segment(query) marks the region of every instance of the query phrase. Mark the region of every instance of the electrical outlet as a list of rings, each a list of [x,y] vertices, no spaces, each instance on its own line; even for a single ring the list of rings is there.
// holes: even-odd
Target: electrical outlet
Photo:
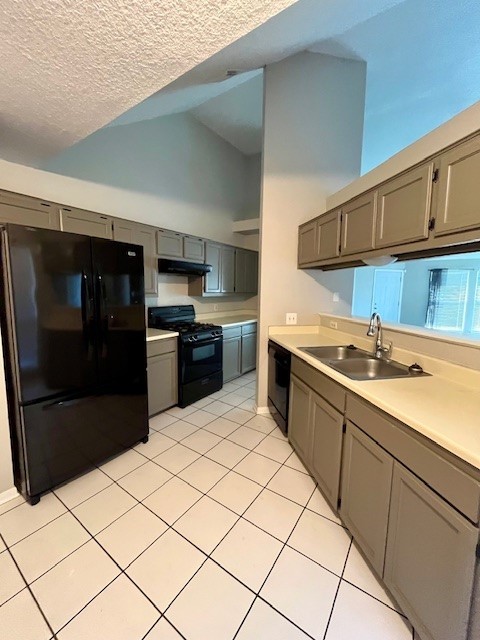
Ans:
[[[336,321],[331,320],[330,323],[330,328],[335,329],[339,328],[338,327],[338,325]]]
[[[286,324],[289,325],[296,325],[297,323],[297,313],[293,313],[291,312],[286,314]]]
[[[214,304],[213,309],[214,311],[218,311],[218,304]]]
[[[340,297],[338,292],[334,292],[336,293],[333,293],[333,301],[334,303],[338,303],[340,301]]]

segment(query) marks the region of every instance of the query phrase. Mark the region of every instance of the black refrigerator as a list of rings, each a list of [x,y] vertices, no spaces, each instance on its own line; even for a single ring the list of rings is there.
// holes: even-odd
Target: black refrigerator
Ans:
[[[40,494],[139,441],[148,439],[148,423],[143,249],[139,246],[63,232],[7,224],[1,228],[2,275],[1,280],[1,319],[15,483],[19,491],[34,505],[39,500]]]

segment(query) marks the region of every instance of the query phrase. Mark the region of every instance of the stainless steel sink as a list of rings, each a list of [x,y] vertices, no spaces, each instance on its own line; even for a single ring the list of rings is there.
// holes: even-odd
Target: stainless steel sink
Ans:
[[[348,346],[327,346],[305,347],[300,347],[301,350],[322,361],[339,360],[346,360],[371,357],[371,354],[352,345]]]
[[[375,380],[408,377],[416,377],[429,375],[423,372],[417,373],[412,373],[407,366],[401,364],[396,362],[382,360],[376,358],[371,357],[360,359],[329,361],[328,366],[354,380]]]

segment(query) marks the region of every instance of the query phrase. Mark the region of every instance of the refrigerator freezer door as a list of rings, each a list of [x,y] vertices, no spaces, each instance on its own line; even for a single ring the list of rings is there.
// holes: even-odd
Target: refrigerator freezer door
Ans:
[[[138,394],[145,394],[145,406],[147,402],[145,302],[144,293],[143,248],[136,245],[92,238],[93,272],[98,320],[97,328],[100,384],[115,393]]]
[[[22,405],[57,395],[71,393],[93,386],[97,379],[94,337],[92,332],[93,322],[93,282],[91,270],[91,245],[88,237],[56,231],[8,225],[8,246],[12,304],[9,319],[15,329],[18,377],[18,400]]]

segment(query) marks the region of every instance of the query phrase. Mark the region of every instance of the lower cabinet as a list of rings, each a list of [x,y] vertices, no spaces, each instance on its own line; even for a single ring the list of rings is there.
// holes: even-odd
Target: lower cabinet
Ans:
[[[316,393],[312,391],[310,401],[310,418],[313,441],[311,459],[311,470],[323,493],[336,511],[338,503],[343,434],[343,414],[335,409]]]
[[[256,348],[257,338],[256,323],[251,323],[246,325],[225,328],[223,332],[223,379],[224,383],[234,379],[247,372],[256,368]]]
[[[379,575],[383,574],[393,468],[393,457],[387,453],[352,423],[347,422],[344,447],[342,477],[342,490],[340,511],[342,518],[368,559]]]
[[[478,540],[478,530],[436,494],[399,463],[395,463],[394,468],[384,578],[386,584],[418,632],[422,640],[463,640],[468,638],[468,625],[476,559],[476,547]]]
[[[242,339],[241,335],[240,335],[227,339],[224,338],[223,345],[223,379],[224,383],[240,376],[242,372],[241,369],[241,359]]]
[[[149,416],[152,416],[178,403],[177,351],[177,342],[175,338],[162,340],[147,342],[147,368]]]
[[[290,441],[297,452],[306,465],[310,467],[312,444],[312,439],[310,413],[310,396],[311,392],[308,386],[292,375],[290,380],[289,403],[288,435]]]

